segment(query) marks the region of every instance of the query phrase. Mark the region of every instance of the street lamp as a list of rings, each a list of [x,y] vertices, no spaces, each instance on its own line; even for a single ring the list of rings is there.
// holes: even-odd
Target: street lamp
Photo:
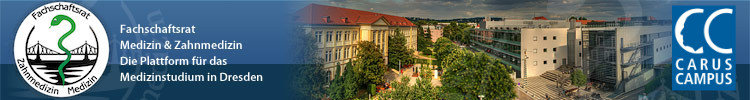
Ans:
[[[480,99],[481,100],[486,96],[482,95],[478,95],[478,96]]]

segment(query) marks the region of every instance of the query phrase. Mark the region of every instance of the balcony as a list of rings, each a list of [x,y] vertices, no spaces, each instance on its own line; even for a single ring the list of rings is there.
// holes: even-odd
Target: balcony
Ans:
[[[512,67],[513,69],[517,71],[521,71],[521,70],[520,66],[515,64],[511,62],[506,61],[505,59],[501,59],[501,58],[489,53],[483,51],[483,50],[473,47],[470,47],[473,49],[477,51],[485,53],[490,56],[494,58],[499,58],[502,64],[508,65]]]
[[[495,41],[508,44],[520,46],[521,45],[519,41],[514,41],[503,39],[488,37],[481,36],[479,35],[471,34],[471,36],[485,39],[489,39]]]
[[[506,30],[492,29],[472,29],[474,30],[483,31],[498,32],[515,33],[520,33],[520,30]]]
[[[489,48],[495,51],[499,51],[499,52],[513,56],[516,58],[521,58],[520,55],[521,54],[511,52],[509,51],[504,50],[499,48],[495,48],[494,46],[489,45],[479,42],[472,40],[470,41],[472,42],[479,45],[483,47]]]

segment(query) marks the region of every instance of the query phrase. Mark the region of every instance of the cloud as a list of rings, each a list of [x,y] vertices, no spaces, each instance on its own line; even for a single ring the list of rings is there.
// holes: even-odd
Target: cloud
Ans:
[[[653,16],[669,16],[668,13],[664,13],[664,7],[669,7],[669,1],[638,0],[332,0],[328,1],[323,1],[318,4],[323,4],[360,10],[364,10],[400,16],[415,17],[421,17],[439,19],[448,19],[470,17],[482,17],[486,16],[510,18],[513,19],[529,19],[535,16],[547,16],[552,19],[563,19],[569,16],[583,16],[590,19],[605,20],[614,20],[618,17],[631,16],[642,16],[646,15]]]

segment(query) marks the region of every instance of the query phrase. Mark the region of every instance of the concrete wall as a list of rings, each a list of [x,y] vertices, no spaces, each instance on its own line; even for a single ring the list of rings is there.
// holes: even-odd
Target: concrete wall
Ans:
[[[567,34],[568,28],[525,28],[521,30],[521,59],[528,57],[525,61],[523,59],[521,65],[522,69],[526,65],[526,70],[528,77],[538,76],[549,70],[554,70],[564,64],[563,59],[567,59]],[[576,34],[580,34],[580,30],[578,30]],[[545,36],[548,40],[543,40]],[[543,49],[547,49],[546,53]],[[576,37],[579,39],[581,37]],[[544,62],[548,62],[545,64]]]
[[[654,50],[653,48],[654,54],[654,64],[670,64],[671,62],[672,51],[671,46],[672,46],[671,42],[672,38],[671,36],[667,36],[667,37],[658,38],[654,40]]]
[[[653,79],[654,75],[654,70],[652,69],[648,69],[650,70],[646,70],[645,73],[633,79],[626,83],[624,84],[626,84],[624,88],[625,91],[631,91],[638,88],[643,86],[647,84]]]

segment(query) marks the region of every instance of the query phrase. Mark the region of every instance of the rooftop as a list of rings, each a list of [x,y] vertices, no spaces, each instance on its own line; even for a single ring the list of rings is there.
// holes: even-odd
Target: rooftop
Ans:
[[[368,24],[372,24],[376,22],[380,19],[384,19],[390,26],[417,26],[404,17],[396,16],[385,14],[366,11],[338,7],[316,4],[311,4],[295,12],[297,16],[294,20],[298,22],[309,24],[339,25],[349,25]]]

